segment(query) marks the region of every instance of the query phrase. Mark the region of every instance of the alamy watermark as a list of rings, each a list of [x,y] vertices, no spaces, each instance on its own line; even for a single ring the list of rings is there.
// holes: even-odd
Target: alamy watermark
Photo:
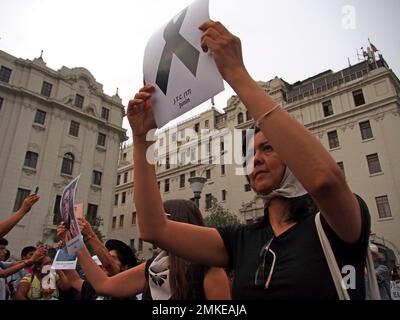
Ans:
[[[235,172],[236,175],[247,175],[251,173],[253,169],[253,161],[250,161],[254,154],[254,148],[251,142],[254,135],[254,129],[240,130],[235,129],[231,130],[225,128],[221,130],[213,129],[199,129],[187,128],[179,130],[177,127],[171,127],[166,130],[158,133],[154,130],[149,131],[146,137],[146,141],[153,141],[157,140],[147,151],[146,156],[148,163],[156,165],[170,165],[183,166],[188,164],[217,165],[221,164],[236,165]],[[246,162],[247,168],[242,167]]]
[[[356,17],[356,9],[354,6],[350,5],[347,5],[343,6],[341,11],[342,15],[341,25],[343,29],[348,30],[352,30],[356,29],[357,24]]]

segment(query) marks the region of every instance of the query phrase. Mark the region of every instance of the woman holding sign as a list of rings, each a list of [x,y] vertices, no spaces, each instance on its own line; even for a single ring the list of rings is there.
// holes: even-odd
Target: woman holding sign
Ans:
[[[212,55],[222,76],[233,88],[256,122],[259,129],[252,139],[254,151],[247,160],[248,178],[253,190],[265,199],[265,214],[262,222],[252,226],[232,226],[215,229],[191,225],[168,220],[165,216],[154,167],[146,160],[146,152],[153,142],[146,141],[146,133],[155,126],[152,108],[153,85],[145,85],[128,104],[127,116],[133,132],[134,148],[134,196],[142,239],[153,243],[183,258],[203,264],[234,269],[232,296],[237,299],[339,299],[316,231],[315,214],[311,205],[313,199],[321,214],[322,226],[331,244],[340,270],[345,266],[350,266],[350,275],[355,281],[347,289],[351,299],[363,299],[365,295],[363,272],[369,233],[369,215],[365,204],[352,193],[339,167],[322,145],[307,129],[295,120],[266,93],[251,77],[244,66],[240,39],[231,34],[220,22],[207,22],[199,27],[203,34],[201,40],[203,51]]]

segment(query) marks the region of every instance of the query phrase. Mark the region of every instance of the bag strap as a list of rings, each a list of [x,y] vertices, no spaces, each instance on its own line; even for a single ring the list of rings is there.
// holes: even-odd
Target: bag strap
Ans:
[[[319,212],[315,217],[315,221],[316,227],[322,248],[324,252],[329,269],[336,288],[337,293],[340,300],[350,300],[350,298],[347,291],[342,284],[342,277],[334,255],[329,241],[322,226]]]
[[[377,279],[375,268],[372,258],[372,255],[370,250],[368,246],[367,251],[367,255],[366,262],[367,272],[368,282],[371,299],[372,300],[381,300],[381,298],[378,284]]]

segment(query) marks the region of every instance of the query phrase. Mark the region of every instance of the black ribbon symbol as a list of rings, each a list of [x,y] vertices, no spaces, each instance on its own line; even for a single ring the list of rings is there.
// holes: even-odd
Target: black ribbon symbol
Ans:
[[[162,54],[157,72],[156,83],[166,96],[173,55],[175,54],[192,74],[196,76],[197,69],[200,52],[178,33],[179,32],[187,12],[187,8],[184,9],[175,23],[171,20],[167,25],[163,33],[164,40],[166,41]]]

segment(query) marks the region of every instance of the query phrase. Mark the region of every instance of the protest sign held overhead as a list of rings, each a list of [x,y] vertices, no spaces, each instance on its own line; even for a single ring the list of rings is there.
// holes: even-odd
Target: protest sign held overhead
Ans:
[[[201,37],[202,33],[198,28],[201,24],[210,19],[208,10],[209,0],[198,0],[179,13],[165,25],[152,35],[148,42],[145,50],[143,66],[144,79],[146,83],[155,84],[155,91],[152,98],[154,115],[158,127],[160,128],[172,120],[189,111],[224,90],[223,80],[211,55],[202,51],[201,46]]]
[[[55,257],[52,265],[52,269],[59,270],[74,270],[76,269],[77,261],[78,261],[77,257],[75,253],[73,253],[70,255],[68,254],[67,247],[65,244],[64,246],[59,249]]]
[[[67,230],[67,235],[66,235],[68,242],[66,243],[67,247],[67,251],[70,256],[83,246],[83,242],[82,237],[77,220],[75,214],[75,207],[74,203],[75,199],[75,195],[80,175],[79,175],[64,188],[61,199],[60,206],[61,216],[64,222],[65,227]]]

